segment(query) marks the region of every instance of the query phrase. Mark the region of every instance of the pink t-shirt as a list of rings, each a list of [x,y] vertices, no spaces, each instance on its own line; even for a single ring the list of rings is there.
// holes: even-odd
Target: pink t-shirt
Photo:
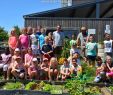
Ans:
[[[33,57],[33,55],[27,53],[26,55],[25,53],[25,65],[31,66],[29,65],[31,64]]]
[[[20,34],[19,41],[20,39],[21,48],[27,49],[29,46],[29,36],[27,35],[22,34],[21,36]]]

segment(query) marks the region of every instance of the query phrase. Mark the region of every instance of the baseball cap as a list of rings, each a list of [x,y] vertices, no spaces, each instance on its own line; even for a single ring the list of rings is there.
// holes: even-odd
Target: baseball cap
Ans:
[[[37,58],[33,58],[32,61],[35,62],[37,61]]]
[[[18,48],[16,48],[15,51],[20,51],[20,49]]]

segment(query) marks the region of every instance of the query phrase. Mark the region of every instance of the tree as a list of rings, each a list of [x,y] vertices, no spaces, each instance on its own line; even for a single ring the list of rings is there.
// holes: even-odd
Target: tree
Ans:
[[[21,33],[20,28],[18,26],[14,26],[14,27],[16,30],[17,35],[19,36]]]
[[[3,27],[0,27],[0,41],[7,41],[8,39],[8,32],[6,30],[5,31]]]

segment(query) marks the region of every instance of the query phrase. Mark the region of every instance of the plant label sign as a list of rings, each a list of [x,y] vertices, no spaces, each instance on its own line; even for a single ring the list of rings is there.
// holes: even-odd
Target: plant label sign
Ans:
[[[92,34],[96,34],[96,29],[88,29],[88,35]]]

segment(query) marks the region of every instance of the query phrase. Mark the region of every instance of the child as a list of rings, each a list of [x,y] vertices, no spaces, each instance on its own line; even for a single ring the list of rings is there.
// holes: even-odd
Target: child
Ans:
[[[64,59],[64,63],[60,68],[60,72],[62,76],[62,80],[66,80],[64,79],[70,78],[71,72],[71,66],[66,58]]]
[[[50,60],[51,57],[53,57],[53,51],[52,46],[48,44],[49,40],[48,36],[46,36],[45,39],[45,44],[42,46],[42,50],[43,58],[48,58]]]
[[[22,31],[22,33],[19,37],[20,46],[22,51],[22,56],[23,60],[21,61],[24,61],[24,56],[26,53],[26,51],[30,45],[30,41],[29,37],[27,33],[27,28],[23,28]]]
[[[82,73],[82,67],[81,66],[77,64],[77,60],[74,58],[72,58],[71,73],[72,74],[74,74],[76,76]]]
[[[58,66],[57,59],[53,57],[52,57],[50,61],[49,72],[49,80],[57,80],[58,78]]]
[[[42,64],[40,66],[40,79],[43,80],[47,80],[48,79],[48,75],[49,65],[48,66],[49,62],[47,58],[44,58]]]
[[[98,43],[94,42],[94,38],[93,35],[90,35],[89,37],[89,41],[90,42],[86,43],[86,48],[87,52],[86,52],[88,60],[88,62],[91,67],[95,65],[95,61],[98,51],[97,52],[98,47],[97,49],[97,44]]]
[[[105,36],[104,45],[104,49],[105,57],[108,55],[112,57],[112,53],[113,45],[113,40],[111,40],[110,34],[107,34],[106,32]]]
[[[9,37],[8,43],[11,55],[15,54],[14,53],[14,51],[18,46],[18,40],[19,42],[18,37],[16,33],[16,30],[14,29],[12,29]]]
[[[33,54],[36,58],[38,51],[39,53],[39,49],[38,40],[36,36],[36,30],[37,29],[33,28],[33,34],[31,36],[30,34],[31,46],[33,53]]]
[[[25,59],[24,57],[25,61],[24,60],[25,63],[25,67],[28,68],[32,62],[33,56],[32,52],[32,48],[28,48],[28,51],[26,55],[25,53]]]
[[[38,62],[37,58],[33,58],[32,61],[32,63],[28,69],[28,72],[30,79],[38,79]]]
[[[26,79],[27,77],[27,73],[23,63],[22,62],[22,58],[20,57],[16,57],[14,64],[12,68],[12,71],[11,72],[16,79],[20,78],[21,79]]]
[[[73,33],[72,38],[70,42],[70,43],[71,48],[73,44],[76,44],[75,35]]]
[[[4,78],[6,81],[7,75],[7,71],[9,66],[11,62],[11,55],[9,49],[9,48],[8,46],[5,50],[5,53],[4,53],[0,55],[2,60],[2,63],[0,63],[0,69],[3,69]]]
[[[14,66],[15,60],[17,57],[20,57],[20,49],[18,48],[16,48],[14,52],[14,54],[11,59],[11,62],[8,68],[7,73],[7,80],[9,80],[10,79],[12,67]]]
[[[52,32],[50,32],[48,33],[49,43],[48,41],[49,45],[51,45],[53,48],[53,37]]]

